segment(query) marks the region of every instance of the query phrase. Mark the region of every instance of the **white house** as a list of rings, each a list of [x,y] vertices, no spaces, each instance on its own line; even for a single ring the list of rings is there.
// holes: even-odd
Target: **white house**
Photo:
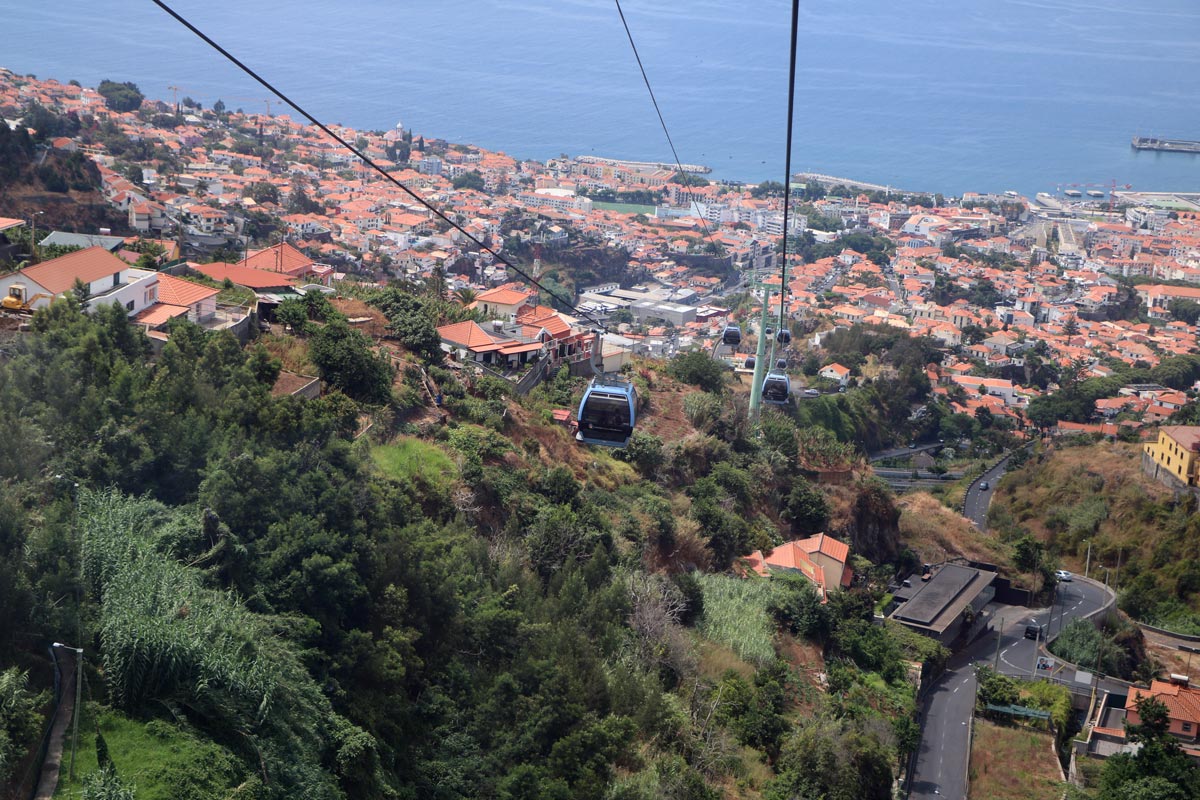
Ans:
[[[820,377],[838,382],[840,386],[845,386],[850,376],[850,370],[844,366],[835,362],[822,368],[818,373]]]
[[[131,316],[158,302],[158,273],[134,268],[102,247],[93,246],[0,277],[0,293],[17,297],[35,309],[47,307],[55,298],[71,293],[77,279],[88,287],[88,309],[117,302],[122,305]]]

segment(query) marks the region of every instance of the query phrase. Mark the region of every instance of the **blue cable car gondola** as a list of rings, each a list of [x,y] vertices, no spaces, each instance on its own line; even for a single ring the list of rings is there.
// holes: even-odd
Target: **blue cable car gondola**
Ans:
[[[722,336],[722,344],[735,348],[740,344],[742,337],[741,329],[738,325],[730,324],[725,327]]]
[[[791,343],[792,337],[790,331],[785,328],[780,330],[777,334],[776,337],[779,344],[786,347]]]
[[[790,400],[790,380],[786,373],[774,370],[769,372],[764,380],[762,388],[762,400],[767,403],[775,405],[787,405]]]
[[[635,428],[636,420],[637,392],[631,382],[603,376],[593,378],[584,395],[577,414],[578,424],[576,440],[588,444],[612,447],[622,447],[626,446]]]
[[[786,358],[778,358],[776,362],[775,366],[777,370],[784,371],[788,368],[788,363]]]
[[[748,370],[753,370],[756,365],[756,359],[753,355],[746,358],[744,364],[744,368]]]

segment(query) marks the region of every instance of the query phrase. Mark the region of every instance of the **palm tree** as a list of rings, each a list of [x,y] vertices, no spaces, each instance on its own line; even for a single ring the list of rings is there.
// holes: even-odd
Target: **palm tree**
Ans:
[[[464,307],[469,305],[474,302],[477,296],[476,290],[467,287],[463,287],[455,290],[453,294],[455,299]]]

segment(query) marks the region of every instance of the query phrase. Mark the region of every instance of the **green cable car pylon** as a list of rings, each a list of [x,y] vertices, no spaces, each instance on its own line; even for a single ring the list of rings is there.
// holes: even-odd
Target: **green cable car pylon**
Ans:
[[[791,187],[791,155],[793,136],[793,127],[799,10],[799,0],[792,0],[792,14],[786,143],[783,218],[783,243],[781,255],[781,282],[779,330],[784,331],[787,311],[787,249],[789,229]],[[749,409],[749,417],[752,422],[757,421],[761,407],[766,349],[765,334],[769,312],[770,289],[763,283],[763,309],[758,335],[758,342]],[[774,364],[774,342],[772,342],[771,360]]]

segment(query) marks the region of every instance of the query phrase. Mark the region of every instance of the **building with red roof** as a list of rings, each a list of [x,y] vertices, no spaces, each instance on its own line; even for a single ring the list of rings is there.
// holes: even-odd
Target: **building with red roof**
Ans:
[[[229,280],[234,284],[257,291],[284,290],[289,289],[301,283],[301,279],[285,272],[265,270],[219,262],[204,264],[189,263],[190,268],[218,282]]]
[[[158,273],[134,268],[102,246],[93,246],[63,255],[0,277],[0,294],[16,297],[34,309],[46,307],[56,298],[72,292],[78,283],[86,287],[89,308],[116,303],[122,305],[128,313],[135,314],[157,302]]]
[[[766,553],[757,550],[744,559],[745,567],[767,578],[774,572],[799,573],[814,584],[822,603],[827,601],[828,592],[837,588],[849,588],[854,573],[848,564],[850,546],[824,533],[820,533],[805,539],[794,540],[778,546]]]
[[[511,322],[515,321],[518,314],[528,305],[532,305],[530,292],[503,286],[480,293],[469,308],[482,310],[485,316]]]
[[[1167,707],[1169,724],[1168,732],[1177,738],[1193,758],[1200,758],[1200,689],[1191,687],[1185,679],[1168,681],[1152,680],[1149,688],[1130,687],[1125,706],[1127,725],[1139,725],[1141,721],[1137,706],[1143,698],[1153,698]]]

